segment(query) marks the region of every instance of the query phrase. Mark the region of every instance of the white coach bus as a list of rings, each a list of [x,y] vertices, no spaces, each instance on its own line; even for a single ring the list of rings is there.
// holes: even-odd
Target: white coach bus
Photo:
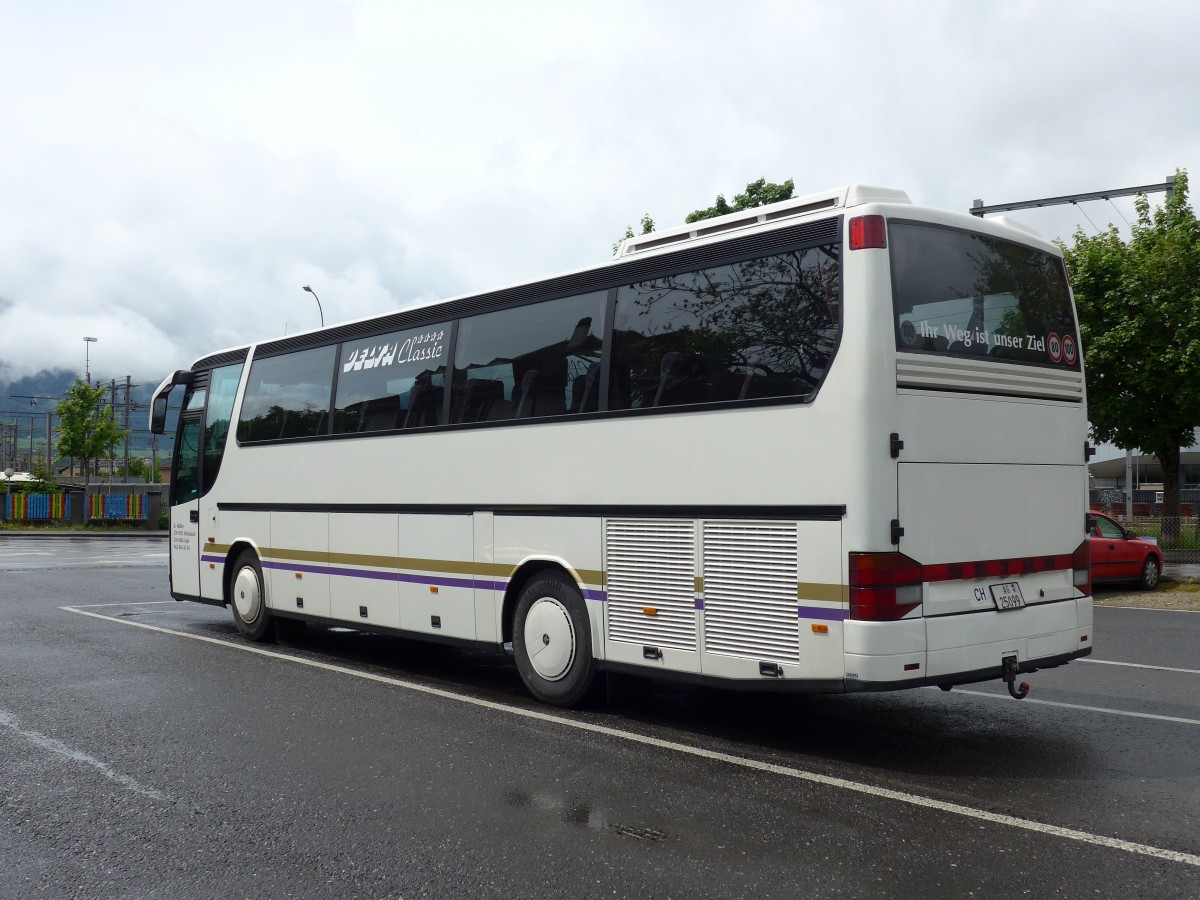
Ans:
[[[1074,309],[1061,254],[1052,244],[1004,223],[916,207],[898,190],[850,186],[625,240],[612,262],[553,278],[215,353],[166,379],[154,397],[151,429],[161,434],[172,387],[184,387],[170,490],[170,586],[174,598],[228,606],[248,640],[270,640],[279,628],[303,621],[509,650],[529,691],[553,705],[577,704],[599,671],[653,674],[736,688],[846,692],[1003,680],[1017,697],[1016,674],[1065,663],[1092,652],[1092,604],[1084,513],[1087,503],[1085,391]]]

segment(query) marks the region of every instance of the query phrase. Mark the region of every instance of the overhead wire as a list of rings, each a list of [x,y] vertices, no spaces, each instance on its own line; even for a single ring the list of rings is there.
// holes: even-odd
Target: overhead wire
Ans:
[[[1096,234],[1101,234],[1100,230],[1087,214],[1085,209],[1076,201],[1071,201],[1072,205],[1076,207],[1092,227]]]
[[[1106,197],[1106,199],[1118,214],[1125,223],[1128,228],[1132,229],[1132,227],[1128,220],[1123,215],[1120,210],[1112,200],[1111,198]]]

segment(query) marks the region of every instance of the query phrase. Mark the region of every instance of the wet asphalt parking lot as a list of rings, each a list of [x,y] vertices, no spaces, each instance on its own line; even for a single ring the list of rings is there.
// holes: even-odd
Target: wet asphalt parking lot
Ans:
[[[610,702],[578,711],[553,710],[530,699],[503,656],[317,627],[293,642],[253,647],[239,638],[228,610],[169,600],[164,540],[42,539],[0,536],[0,858],[0,897],[769,897],[1200,896],[1200,614],[1097,607],[1094,657],[1027,677],[1033,691],[1024,702],[1010,699],[1001,684],[871,695],[774,696],[720,692],[631,679],[613,681]]]

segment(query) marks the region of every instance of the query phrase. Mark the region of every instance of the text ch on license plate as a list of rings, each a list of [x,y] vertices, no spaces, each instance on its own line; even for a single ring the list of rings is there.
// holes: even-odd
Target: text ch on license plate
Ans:
[[[990,591],[997,610],[1003,611],[1025,607],[1025,602],[1018,582],[1007,582],[990,586]]]

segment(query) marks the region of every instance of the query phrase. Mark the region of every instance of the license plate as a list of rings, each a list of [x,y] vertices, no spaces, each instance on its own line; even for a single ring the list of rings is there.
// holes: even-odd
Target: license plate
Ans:
[[[1025,602],[1019,584],[1015,582],[1007,582],[990,586],[990,591],[997,610],[1004,611],[1025,607]]]

